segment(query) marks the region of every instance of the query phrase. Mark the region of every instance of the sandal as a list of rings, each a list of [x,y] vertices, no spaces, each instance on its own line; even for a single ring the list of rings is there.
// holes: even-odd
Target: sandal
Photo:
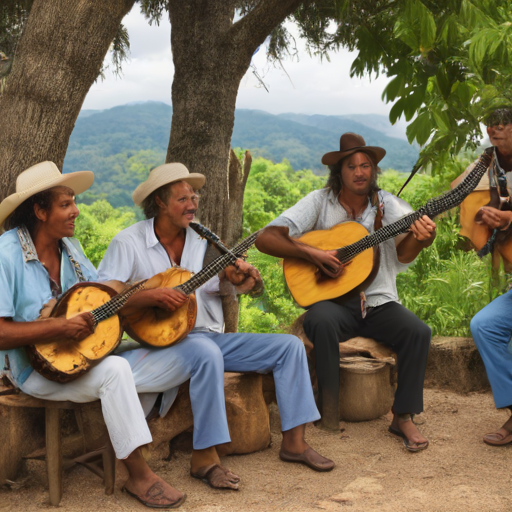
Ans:
[[[130,491],[125,487],[121,488],[125,492],[136,499],[141,503],[149,508],[162,509],[166,510],[180,507],[184,503],[186,496],[184,493],[183,497],[173,502],[165,501],[166,497],[165,494],[165,490],[161,482],[156,482],[142,495],[138,495]]]
[[[238,485],[240,478],[228,469],[218,464],[214,464],[204,475],[200,475],[191,471],[190,470],[190,475],[195,478],[199,479],[206,483],[214,489],[225,490],[239,490]],[[215,480],[220,477],[222,483],[222,479],[224,476],[231,485],[218,485]]]
[[[335,467],[335,463],[331,460],[324,457],[310,447],[308,447],[303,453],[295,454],[281,449],[279,455],[280,459],[286,462],[294,462],[303,464],[318,472],[324,472],[331,471]]]
[[[487,444],[493,446],[503,446],[512,443],[512,430],[508,429],[507,427],[503,426],[497,432],[487,434],[483,437],[483,441]],[[502,435],[501,431],[505,431],[507,433]]]

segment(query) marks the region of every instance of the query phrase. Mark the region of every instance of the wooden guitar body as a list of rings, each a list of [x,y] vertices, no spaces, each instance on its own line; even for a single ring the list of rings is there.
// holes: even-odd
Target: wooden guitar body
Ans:
[[[460,234],[466,237],[470,240],[477,251],[484,247],[493,231],[485,225],[476,222],[475,219],[481,207],[488,205],[490,206],[497,207],[491,199],[491,194],[489,190],[474,191],[460,204],[460,221],[461,227]],[[508,264],[512,264],[512,244],[510,239],[501,240],[506,237],[504,232],[503,235],[498,237],[495,246],[497,251]]]
[[[335,279],[328,278],[321,273],[315,265],[299,258],[284,258],[283,265],[285,277],[289,289],[295,301],[302,307],[308,307],[319,301],[335,299],[345,295],[352,291],[359,289],[371,277],[375,259],[378,251],[374,246],[355,256],[345,268],[342,275]],[[365,227],[356,222],[345,222],[334,226],[328,230],[311,231],[298,239],[308,245],[325,250],[332,250],[347,246],[356,242],[369,234]]]
[[[197,312],[197,306],[194,294],[190,294],[185,304],[175,311],[167,311],[160,308],[147,308],[123,317],[123,326],[128,335],[140,343],[154,347],[165,347],[177,343],[187,336],[194,326]],[[152,277],[146,283],[145,289],[164,288],[173,288],[186,282],[191,278],[192,273],[179,267],[173,267]]]
[[[115,349],[121,341],[122,333],[122,327],[118,314],[98,323],[93,334],[78,342],[62,340],[27,346],[26,351],[29,356],[33,368],[46,378],[55,382],[64,383],[72,381],[82,375]],[[117,292],[109,287],[100,283],[78,283],[69,289],[57,302],[50,315],[52,317],[60,317],[71,318],[85,312],[89,312],[110,300]]]

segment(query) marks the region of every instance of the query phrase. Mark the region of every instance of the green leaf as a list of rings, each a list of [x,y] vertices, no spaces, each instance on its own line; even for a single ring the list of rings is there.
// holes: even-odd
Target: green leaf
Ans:
[[[404,76],[400,74],[391,80],[385,88],[382,94],[383,101],[389,102],[394,101],[397,97],[402,95],[404,87]]]
[[[400,98],[393,106],[390,111],[389,117],[391,124],[395,124],[398,119],[400,118],[403,113],[405,101],[404,98]]]

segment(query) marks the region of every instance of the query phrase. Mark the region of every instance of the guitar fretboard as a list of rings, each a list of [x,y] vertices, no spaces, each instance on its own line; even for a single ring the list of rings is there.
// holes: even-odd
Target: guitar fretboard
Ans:
[[[175,287],[177,289],[188,295],[192,293],[203,284],[209,280],[225,268],[236,261],[236,259],[245,253],[254,243],[260,232],[260,230],[252,234],[231,250],[231,254],[225,254],[217,258],[184,283]]]
[[[486,171],[491,162],[493,148],[492,147],[485,150],[475,167],[461,183],[452,190],[443,194],[436,198],[429,200],[423,207],[416,211],[409,214],[395,222],[379,229],[373,233],[350,245],[338,249],[337,253],[337,257],[342,263],[346,263],[353,259],[356,255],[387,240],[407,231],[413,223],[424,215],[426,215],[432,218],[441,213],[457,206],[473,191]]]
[[[101,306],[91,311],[95,321],[95,324],[112,316],[118,312],[127,302],[131,295],[144,288],[145,284],[147,280],[144,280],[137,283],[123,292],[115,296]]]

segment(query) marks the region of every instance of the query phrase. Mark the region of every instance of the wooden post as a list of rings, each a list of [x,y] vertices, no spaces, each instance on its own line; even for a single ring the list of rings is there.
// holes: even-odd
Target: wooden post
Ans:
[[[49,488],[50,504],[54,506],[58,506],[61,500],[62,494],[62,458],[61,443],[60,420],[60,409],[47,407],[45,408],[46,420],[46,460]]]
[[[112,495],[114,492],[115,481],[116,459],[115,453],[111,442],[109,437],[107,443],[104,449],[102,457],[103,461],[104,480],[105,490],[106,495]]]

